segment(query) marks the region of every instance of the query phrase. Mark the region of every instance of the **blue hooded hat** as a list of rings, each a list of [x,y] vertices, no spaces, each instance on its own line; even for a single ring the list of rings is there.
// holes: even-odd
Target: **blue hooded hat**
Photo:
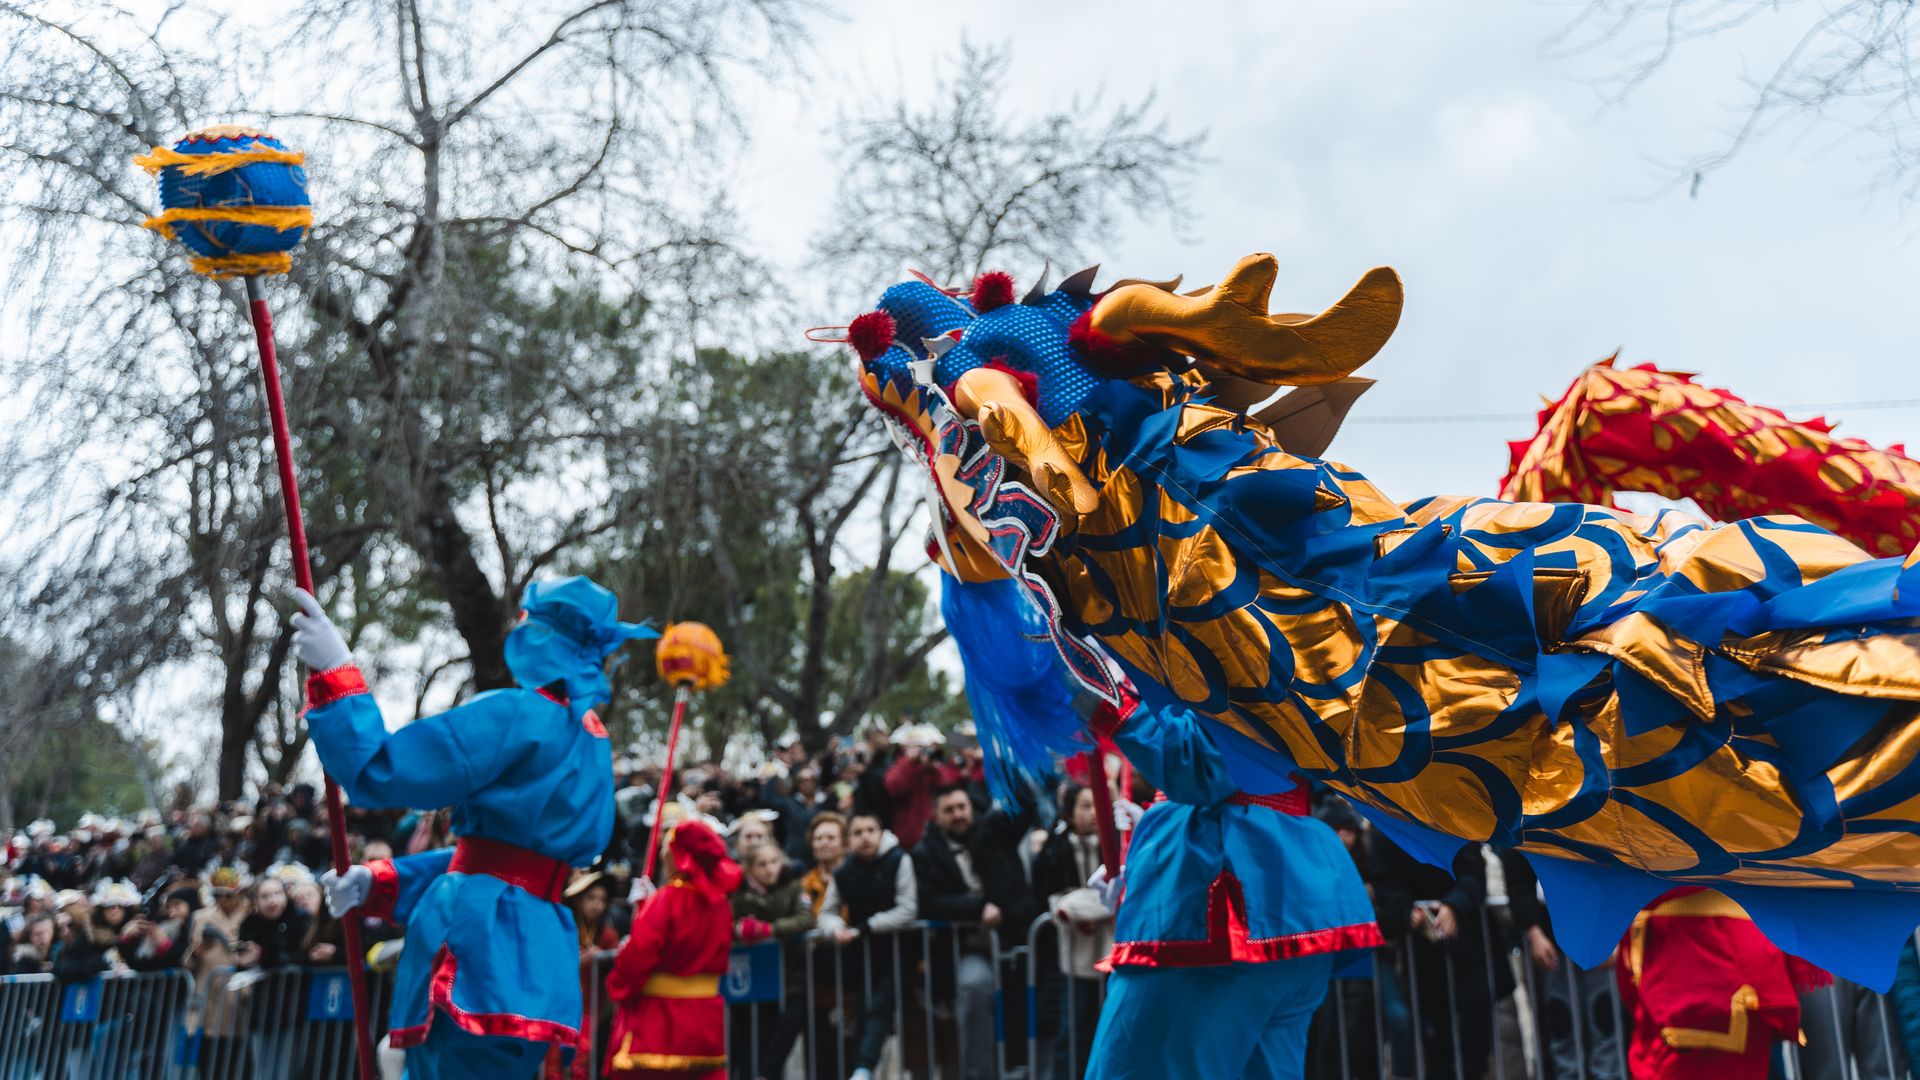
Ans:
[[[615,594],[585,577],[577,576],[528,584],[522,596],[523,621],[510,632],[504,645],[504,658],[516,681],[526,689],[538,689],[558,681],[565,685],[571,711],[578,719],[590,709],[610,699],[611,687],[605,668],[605,658],[629,640],[658,638],[658,631],[647,625],[619,621]]]

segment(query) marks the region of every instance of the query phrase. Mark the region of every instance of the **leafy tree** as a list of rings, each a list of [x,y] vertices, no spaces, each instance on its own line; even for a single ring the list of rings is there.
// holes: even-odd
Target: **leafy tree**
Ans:
[[[129,745],[112,725],[95,717],[76,722],[61,738],[42,740],[31,755],[19,761],[12,787],[12,816],[21,820],[48,818],[70,828],[82,813],[130,814],[152,803],[140,775],[139,750]]]
[[[281,331],[318,581],[350,626],[388,618],[402,635],[430,610],[452,616],[475,687],[508,682],[500,648],[523,584],[600,535],[652,520],[648,474],[614,467],[650,438],[658,394],[684,365],[671,352],[709,308],[752,288],[758,271],[730,248],[725,205],[660,193],[709,190],[730,127],[731,87],[752,62],[778,56],[794,31],[788,0],[652,5],[606,0],[482,9],[424,0],[308,0],[285,13],[285,38],[243,54],[333,75],[293,108],[276,108],[269,65],[232,56],[224,22],[199,5],[173,6],[148,23],[119,11],[45,3],[0,3],[15,32],[0,85],[6,220],[25,240],[14,250],[11,301],[37,340],[8,356],[10,373],[50,423],[11,445],[5,476],[14,497],[52,508],[40,525],[70,541],[21,590],[31,612],[91,639],[93,676],[120,688],[209,648],[222,664],[220,794],[239,795],[255,733],[280,703],[288,641],[276,594],[287,577],[238,291],[187,278],[169,245],[136,229],[151,201],[150,182],[125,164],[131,154],[205,123],[205,101],[245,101],[294,145],[307,146],[319,221],[281,298]]]

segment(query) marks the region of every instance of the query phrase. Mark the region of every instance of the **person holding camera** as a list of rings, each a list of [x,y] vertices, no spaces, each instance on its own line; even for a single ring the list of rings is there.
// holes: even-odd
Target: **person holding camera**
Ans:
[[[240,1026],[245,1015],[237,994],[228,992],[233,969],[253,964],[259,959],[259,946],[244,942],[241,927],[251,910],[245,890],[249,883],[234,866],[222,866],[211,872],[208,890],[214,898],[213,905],[196,911],[190,918],[186,966],[206,995],[202,1021],[201,1074],[207,1080],[237,1079],[254,1075],[249,1047]]]
[[[902,847],[911,850],[920,843],[933,816],[935,791],[964,780],[964,773],[941,760],[940,747],[945,738],[928,724],[903,724],[893,736],[900,745],[900,752],[884,775],[884,786],[891,803],[892,812],[890,829]]]
[[[120,953],[130,969],[140,972],[158,971],[182,967],[190,945],[190,923],[193,912],[199,907],[198,889],[184,886],[171,890],[157,905],[157,920],[144,911],[137,912],[121,934]]]

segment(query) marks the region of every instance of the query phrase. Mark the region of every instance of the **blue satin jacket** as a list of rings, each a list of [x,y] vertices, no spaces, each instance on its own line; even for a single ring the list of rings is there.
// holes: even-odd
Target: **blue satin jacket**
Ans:
[[[1306,812],[1306,785],[1287,795],[1256,799],[1243,794],[1212,735],[1187,711],[1141,708],[1113,736],[1130,762],[1167,798],[1149,808],[1136,827],[1127,856],[1124,897],[1117,915],[1113,965],[1154,967],[1260,963],[1382,944],[1367,894],[1353,862],[1336,833]]]
[[[611,750],[606,732],[592,712],[575,721],[566,705],[535,690],[513,689],[484,692],[463,705],[390,732],[356,667],[318,673],[310,679],[308,726],[324,766],[353,804],[371,808],[451,808],[453,833],[508,843],[574,866],[585,866],[606,849],[613,827]],[[423,1042],[431,1022],[450,1021],[469,1033],[574,1045],[582,1018],[576,926],[569,909],[492,876],[449,872],[452,848],[370,864],[376,877],[367,913],[388,916],[407,929],[391,1010],[392,1045],[403,1048]]]

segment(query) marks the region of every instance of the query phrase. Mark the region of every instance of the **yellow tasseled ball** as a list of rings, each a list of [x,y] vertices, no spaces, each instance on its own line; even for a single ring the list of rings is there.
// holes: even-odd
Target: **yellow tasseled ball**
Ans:
[[[725,683],[729,675],[729,662],[718,636],[710,627],[698,622],[682,622],[669,625],[662,633],[656,648],[656,667],[662,679],[675,686],[701,691],[717,688]]]

